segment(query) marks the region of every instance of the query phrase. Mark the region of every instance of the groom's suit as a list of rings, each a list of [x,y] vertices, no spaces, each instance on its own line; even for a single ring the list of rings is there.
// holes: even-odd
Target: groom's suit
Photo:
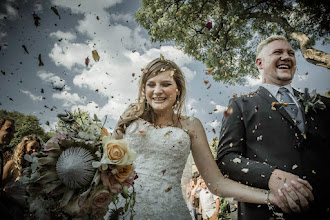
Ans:
[[[327,181],[330,167],[330,134],[329,130],[330,124],[330,99],[322,97],[322,101],[326,104],[327,108],[323,110],[318,109],[316,113],[310,109],[308,114],[304,115],[306,140],[289,115],[284,108],[280,108],[272,109],[272,102],[278,102],[268,90],[261,86],[256,92],[236,98],[231,99],[229,103],[230,109],[226,112],[229,113],[232,107],[232,114],[226,114],[223,119],[217,158],[218,165],[223,173],[229,175],[229,178],[251,186],[268,189],[268,182],[273,170],[278,169],[295,174],[302,178],[306,178],[313,187],[312,193],[315,197],[315,202],[310,205],[312,212],[296,215],[285,216],[285,219],[325,219],[329,217],[330,197],[330,185]],[[246,203],[240,203],[238,213],[239,219],[255,219],[265,220],[272,216],[272,214],[266,205],[258,205]],[[298,96],[298,92],[294,90],[295,95]]]

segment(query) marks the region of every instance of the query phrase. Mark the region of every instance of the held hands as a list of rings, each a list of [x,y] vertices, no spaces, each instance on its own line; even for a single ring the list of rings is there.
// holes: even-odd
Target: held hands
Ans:
[[[298,213],[309,210],[309,202],[313,201],[314,197],[312,193],[312,186],[305,180],[300,179],[297,175],[292,174],[278,169],[275,169],[272,174],[268,183],[271,193],[269,198],[271,203],[276,205],[282,209],[286,213],[295,212],[293,213]]]

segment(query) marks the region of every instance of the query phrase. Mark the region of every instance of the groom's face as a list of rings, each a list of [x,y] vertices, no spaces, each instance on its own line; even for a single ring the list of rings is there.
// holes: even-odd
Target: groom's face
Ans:
[[[290,84],[294,76],[296,69],[296,64],[295,53],[291,46],[288,42],[281,40],[275,40],[264,47],[261,52],[259,57],[256,62],[259,69],[262,74],[264,83],[273,84],[280,86]]]

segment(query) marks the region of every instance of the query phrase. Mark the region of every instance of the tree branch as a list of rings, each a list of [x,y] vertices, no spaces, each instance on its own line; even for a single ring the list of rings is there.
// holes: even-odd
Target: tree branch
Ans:
[[[258,12],[256,13],[251,13],[243,15],[241,16],[249,19],[250,18],[262,19],[271,22],[278,23],[283,28],[286,33],[286,35],[299,43],[301,52],[306,61],[315,65],[316,65],[330,69],[330,54],[324,52],[313,48],[310,40],[307,35],[301,32],[295,30],[288,22],[285,18],[279,16],[275,16],[270,14]]]
[[[300,44],[300,49],[304,58],[309,62],[315,65],[316,65],[330,69],[330,54],[328,54],[322,51],[313,48],[310,44],[310,39],[304,33],[298,32],[292,32],[290,35],[291,38],[299,42]]]

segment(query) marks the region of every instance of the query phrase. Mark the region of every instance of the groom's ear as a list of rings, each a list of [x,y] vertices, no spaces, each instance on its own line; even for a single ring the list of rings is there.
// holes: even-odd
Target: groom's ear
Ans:
[[[255,62],[255,64],[259,70],[262,70],[263,68],[262,59],[261,58],[257,58]]]

